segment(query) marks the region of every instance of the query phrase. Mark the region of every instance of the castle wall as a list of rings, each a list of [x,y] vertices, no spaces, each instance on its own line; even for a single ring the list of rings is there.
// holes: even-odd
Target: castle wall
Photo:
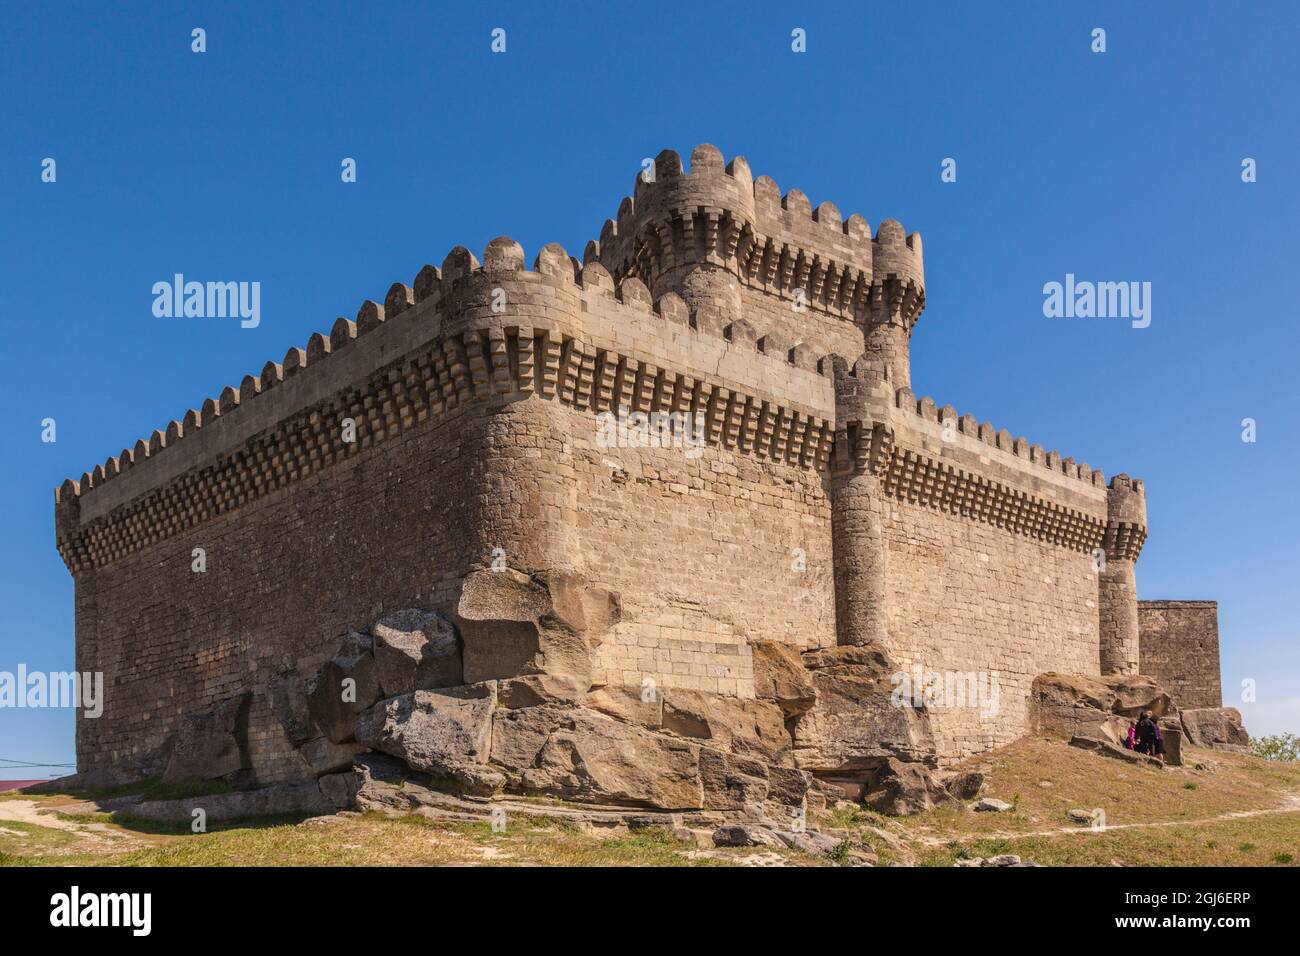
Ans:
[[[612,684],[640,686],[647,677],[663,688],[679,687],[747,698],[754,697],[750,640],[771,639],[806,648],[834,645],[834,602],[828,505],[819,474],[782,463],[757,461],[724,448],[705,446],[695,458],[679,449],[585,447],[578,440],[582,505],[577,519],[587,575],[620,593],[624,619],[595,658],[600,677]],[[594,417],[584,415],[581,428],[595,430]]]
[[[1123,655],[1133,643],[1122,596],[1098,588],[1099,553],[1133,563],[1146,533],[1140,481],[1107,488],[1102,473],[909,391],[908,336],[924,305],[920,238],[887,219],[873,238],[866,222],[751,175],[741,159],[724,168],[716,149],[698,147],[688,176],[674,154],[661,154],[653,187],[641,182],[579,264],[557,246],[544,247],[530,271],[516,242],[494,239],[480,263],[462,247],[404,284],[284,357],[56,492],[56,542],[76,580],[78,668],[106,672],[106,715],[77,724],[80,769],[156,759],[184,717],[251,689],[250,760],[262,782],[306,773],[276,717],[269,686],[286,671],[303,683],[352,629],[363,629],[388,610],[417,604],[453,613],[465,574],[499,560],[518,571],[570,570],[619,594],[623,615],[593,654],[595,684],[663,686],[749,699],[755,691],[750,641],[769,638],[807,649],[885,641],[899,668],[998,676],[997,713],[942,703],[929,709],[942,762],[1013,740],[1025,731],[1029,685],[1040,672],[1099,673],[1103,644]],[[689,444],[607,443],[609,417],[672,414],[694,431]],[[192,571],[193,549],[204,548],[207,571]]]
[[[77,638],[80,667],[105,672],[106,708],[100,719],[79,719],[78,765],[82,768],[128,765],[155,755],[186,714],[201,714],[217,702],[253,689],[249,737],[250,757],[262,780],[293,778],[306,773],[272,710],[268,683],[284,670],[296,671],[300,685],[330,656],[347,630],[367,628],[382,612],[413,605],[453,606],[457,584],[469,563],[462,544],[470,535],[464,504],[470,494],[460,456],[471,451],[461,441],[464,422],[457,418],[376,447],[329,470],[78,578]],[[193,548],[205,550],[206,572],[192,571]]]
[[[78,651],[84,669],[105,671],[109,695],[105,717],[79,725],[79,763],[85,768],[155,762],[183,720],[243,691],[254,691],[249,736],[251,762],[261,781],[291,778],[305,769],[281,731],[268,687],[286,669],[305,682],[349,629],[364,629],[386,610],[418,604],[452,612],[464,574],[501,556],[512,568],[575,568],[621,592],[625,620],[600,652],[597,679],[716,691],[729,696],[753,696],[749,638],[772,637],[811,646],[832,641],[828,527],[820,476],[830,451],[829,382],[783,355],[767,357],[751,335],[726,339],[716,325],[694,328],[674,295],[651,310],[644,285],[629,279],[618,295],[601,266],[587,266],[579,287],[568,257],[547,251],[533,273],[515,262],[493,274],[448,257],[442,284],[417,304],[404,286],[389,294],[389,311],[365,304],[355,327],[347,322],[241,385],[60,491],[55,513],[60,548],[78,580]],[[674,409],[703,430],[698,458],[674,449],[599,448],[597,413],[631,409],[660,415]],[[511,307],[504,317],[490,307],[495,290],[505,290]],[[192,571],[193,548],[204,548],[207,570]],[[344,441],[340,424],[356,421],[356,442]],[[809,572],[793,571],[796,549],[803,550]]]
[[[1170,693],[1179,709],[1223,707],[1220,667],[1217,601],[1146,600],[1137,602],[1140,633],[1140,673],[1155,679]]]
[[[1052,545],[903,501],[889,501],[885,523],[890,648],[901,671],[970,672],[998,677],[997,707],[981,708],[975,699],[952,699],[930,709],[930,720],[945,763],[1011,742],[1028,729],[1027,701],[1033,678],[1047,672],[1098,675],[1097,575],[1089,554]]]

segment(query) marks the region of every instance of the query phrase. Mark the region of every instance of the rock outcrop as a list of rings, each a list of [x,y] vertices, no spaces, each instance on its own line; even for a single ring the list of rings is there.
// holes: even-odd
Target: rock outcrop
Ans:
[[[813,679],[796,648],[784,643],[768,640],[751,641],[753,662],[755,697],[776,703],[787,718],[800,716],[810,710],[817,703],[817,694]]]
[[[799,718],[793,736],[795,766],[810,772],[851,799],[862,799],[891,759],[905,763],[922,763],[933,760],[934,742],[926,710],[892,698],[894,687],[889,677],[897,671],[884,650],[871,644],[858,646],[840,646],[808,652],[802,655],[816,693],[816,707]]]
[[[476,684],[436,690],[420,690],[381,701],[360,715],[356,724],[356,740],[363,746],[397,757],[414,769],[453,780],[468,792],[491,793],[505,781],[502,775],[486,767],[491,749],[493,715],[497,701],[496,681],[487,681]]]
[[[307,703],[311,719],[324,735],[336,744],[353,740],[356,718],[380,698],[381,693],[373,651],[373,640],[368,634],[353,633],[348,635],[336,655],[326,663],[308,688]]]
[[[462,657],[457,634],[451,621],[435,611],[408,609],[385,616],[372,627],[374,660],[383,697],[392,697],[420,690],[454,686],[463,683]]]
[[[163,779],[167,783],[202,781],[229,778],[250,766],[247,735],[251,693],[245,693],[219,703],[206,713],[187,718],[172,739]]]
[[[801,654],[792,646],[770,641],[753,642],[755,698],[743,699],[685,689],[594,685],[593,654],[621,618],[619,596],[571,571],[524,574],[508,569],[470,573],[451,619],[432,609],[412,608],[386,613],[365,632],[351,632],[309,681],[287,667],[267,684],[271,708],[314,783],[280,801],[289,805],[351,806],[368,787],[372,794],[415,774],[427,788],[465,799],[482,799],[507,793],[655,812],[724,813],[780,832],[800,833],[810,791],[816,782],[820,799],[842,792],[893,815],[920,812],[956,799],[931,774],[934,746],[926,710],[893,699],[890,658],[876,645],[823,648]],[[247,743],[238,735],[249,706],[247,695],[195,720],[184,746],[174,748],[169,774],[232,773],[245,767]]]
[[[1198,708],[1180,711],[1179,715],[1187,743],[1192,746],[1223,750],[1240,753],[1249,753],[1249,736],[1243,725],[1240,712],[1236,708],[1222,707],[1218,708]]]
[[[1151,678],[1135,675],[1094,676],[1059,674],[1043,674],[1033,680],[1029,705],[1031,729],[1037,733],[1068,738],[1076,736],[1101,740],[1122,747],[1129,722],[1149,710],[1157,720],[1173,710],[1168,694]]]

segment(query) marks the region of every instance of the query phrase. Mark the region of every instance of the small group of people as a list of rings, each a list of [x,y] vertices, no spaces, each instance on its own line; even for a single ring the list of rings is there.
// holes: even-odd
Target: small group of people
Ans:
[[[1144,754],[1163,758],[1165,753],[1164,738],[1158,720],[1154,719],[1150,710],[1142,712],[1136,722],[1130,721],[1125,741],[1125,748]]]

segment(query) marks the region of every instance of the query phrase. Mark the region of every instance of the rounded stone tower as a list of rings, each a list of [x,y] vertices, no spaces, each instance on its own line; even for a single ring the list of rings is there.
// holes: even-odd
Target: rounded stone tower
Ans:
[[[1103,540],[1104,559],[1099,571],[1099,613],[1100,667],[1102,675],[1125,675],[1137,673],[1139,664],[1139,629],[1135,566],[1147,533],[1147,521],[1143,481],[1120,474],[1113,477],[1108,487],[1108,520]]]

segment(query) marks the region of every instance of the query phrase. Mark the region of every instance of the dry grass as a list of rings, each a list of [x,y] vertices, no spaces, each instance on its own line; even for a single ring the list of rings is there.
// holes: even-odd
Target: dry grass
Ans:
[[[1159,769],[1131,765],[1072,748],[1060,741],[1026,739],[968,762],[987,776],[984,794],[1014,803],[1011,813],[979,813],[947,808],[904,819],[890,819],[863,809],[842,808],[812,821],[818,826],[846,828],[878,853],[880,866],[894,863],[949,866],[958,858],[1013,853],[1045,865],[1297,865],[1300,849],[1300,766],[1215,752],[1189,751],[1187,767]],[[205,834],[89,812],[79,795],[5,795],[2,800],[35,800],[45,816],[17,821],[14,807],[0,803],[0,865],[217,866],[309,865],[632,866],[823,865],[827,862],[794,851],[762,849],[699,850],[661,830],[633,832],[587,828],[540,815],[513,815],[504,833],[494,833],[488,823],[466,823],[414,815],[396,818],[374,813],[319,819],[249,821],[215,827]],[[1107,827],[1101,831],[1071,823],[1067,813],[1075,809],[1103,809]]]
[[[75,834],[50,829],[40,840],[0,836],[0,863],[13,865],[200,866],[429,866],[454,865],[577,866],[718,866],[751,864],[760,851],[735,849],[698,851],[663,831],[588,831],[540,817],[512,818],[503,833],[494,833],[488,823],[459,823],[413,815],[393,818],[375,812],[308,822],[262,821],[231,825],[202,835],[130,831],[149,845],[116,853],[101,846],[78,853]],[[794,851],[761,850],[763,861],[807,865],[817,862]]]
[[[897,822],[918,851],[918,862],[950,866],[955,858],[1014,853],[1047,865],[1285,865],[1295,863],[1300,845],[1300,766],[1214,751],[1188,750],[1184,767],[1159,769],[1129,764],[1070,747],[1062,741],[1029,738],[967,762],[966,768],[983,770],[987,779],[983,793],[1015,804],[1013,812],[981,813],[943,808]],[[1071,822],[1070,809],[1104,812],[1104,831]]]

